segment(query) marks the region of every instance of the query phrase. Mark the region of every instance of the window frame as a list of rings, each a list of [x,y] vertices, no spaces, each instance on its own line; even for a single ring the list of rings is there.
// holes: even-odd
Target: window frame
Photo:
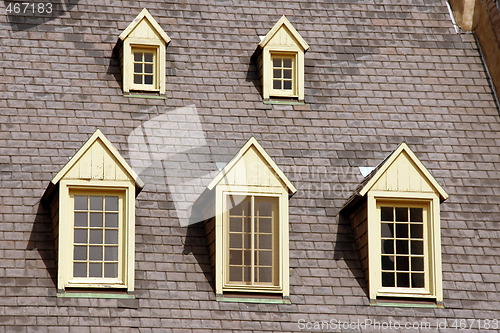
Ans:
[[[152,45],[130,44],[130,61],[127,65],[131,68],[129,69],[130,91],[147,91],[160,92],[160,78],[159,53],[159,45]],[[134,52],[138,51],[143,53],[148,52],[153,53],[153,85],[143,84],[136,84],[134,81],[134,76],[135,72],[134,68],[135,62]]]
[[[220,264],[216,265],[219,269],[217,273],[220,279],[216,279],[216,289],[223,292],[247,292],[260,293],[262,292],[283,294],[284,298],[289,296],[289,263],[288,254],[289,250],[288,239],[288,194],[285,188],[254,186],[218,185],[216,191],[216,202],[217,220],[221,221],[220,232],[216,237],[220,237],[221,242],[217,242],[217,248],[216,253],[222,254],[215,257]],[[278,277],[276,285],[264,285],[260,284],[252,285],[228,283],[229,279],[228,266],[229,259],[228,232],[229,227],[228,218],[229,212],[227,208],[226,200],[228,195],[265,197],[265,196],[278,198],[278,209],[279,213],[278,224],[278,258],[277,267]]]
[[[367,204],[368,214],[369,277],[370,291],[370,299],[375,299],[378,297],[403,297],[427,299],[435,299],[439,302],[442,301],[441,256],[441,248],[439,222],[439,199],[434,193],[404,192],[391,193],[388,191],[369,191]],[[380,205],[395,207],[427,207],[427,221],[424,230],[424,250],[425,288],[410,288],[382,287],[381,248],[381,236]]]
[[[270,64],[271,68],[270,75],[271,75],[270,82],[270,97],[283,97],[298,98],[298,72],[297,68],[298,58],[298,52],[270,51]],[[278,89],[274,89],[274,58],[288,59],[292,59],[292,90]],[[283,78],[280,80],[283,81]]]
[[[135,189],[133,185],[126,181],[66,180],[61,180],[59,197],[60,225],[65,227],[60,228],[58,258],[59,262],[58,279],[58,289],[63,290],[75,288],[120,289],[125,289],[129,292],[133,292],[134,288],[135,219]],[[119,241],[121,241],[121,250],[118,257],[119,265],[119,276],[117,279],[111,278],[81,278],[73,276],[74,236],[74,207],[71,195],[76,192],[83,193],[92,193],[102,195],[110,193],[119,193],[122,197],[123,207],[122,218],[123,227],[119,236]]]

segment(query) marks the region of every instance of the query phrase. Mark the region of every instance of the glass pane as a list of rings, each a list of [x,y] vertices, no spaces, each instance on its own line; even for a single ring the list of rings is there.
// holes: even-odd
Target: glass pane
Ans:
[[[396,224],[396,237],[399,238],[408,238],[408,224]]]
[[[76,277],[87,277],[87,264],[85,263],[74,263],[73,272],[73,276]]]
[[[401,222],[408,222],[408,208],[404,207],[397,207],[395,208],[396,214],[396,221]]]
[[[382,272],[382,286],[385,287],[393,287],[395,286],[395,282],[394,273],[390,272]]]
[[[116,196],[107,196],[105,199],[105,203],[106,211],[118,211],[118,197]]]
[[[292,71],[290,70],[283,70],[283,78],[290,79],[292,78]]]
[[[279,80],[273,80],[273,89],[281,89],[281,81]]]
[[[90,238],[89,243],[92,244],[102,244],[103,238],[103,230],[101,229],[93,229],[91,230],[90,231]]]
[[[107,246],[106,248],[105,246],[105,260],[108,261],[117,261],[118,259],[118,247],[111,247]]]
[[[273,58],[273,67],[281,67],[281,58]]]
[[[285,59],[287,58],[283,59],[283,67],[286,68],[292,68],[292,59]]]
[[[423,238],[423,224],[411,224],[410,227],[411,238]]]
[[[102,277],[102,263],[89,263],[89,277]]]
[[[392,256],[382,256],[382,270],[394,270],[394,260]]]
[[[283,89],[287,90],[291,90],[292,88],[292,82],[290,81],[283,81]]]
[[[382,253],[385,254],[393,254],[394,252],[394,241],[392,240],[382,240]]]
[[[233,232],[242,232],[242,217],[236,218],[231,217],[230,220],[230,231]]]
[[[231,250],[229,252],[229,265],[242,265],[243,261],[242,257],[243,255],[243,251],[239,251]]]
[[[144,62],[153,62],[153,53],[144,53]]]
[[[258,265],[263,266],[272,266],[272,251],[258,251]]]
[[[390,221],[390,222],[394,221],[393,214],[393,208],[391,207],[381,207],[381,221]]]
[[[134,73],[142,73],[142,65],[141,63],[138,63],[134,64]]]
[[[409,254],[408,244],[408,240],[396,240],[396,253],[399,254]]]
[[[105,243],[108,244],[118,244],[118,230],[106,230],[105,233]]]
[[[102,261],[103,259],[103,253],[102,246],[90,246],[89,249],[89,260],[94,261]]]
[[[261,268],[256,268],[256,272],[258,269],[258,282],[264,282],[271,283],[272,281],[272,268],[270,267],[259,267]]]
[[[87,258],[87,246],[75,246],[74,249],[74,260],[86,260]]]
[[[74,223],[76,227],[87,227],[88,220],[87,219],[88,213],[86,212],[75,212],[74,219]]]
[[[104,277],[109,278],[117,278],[118,276],[118,264],[116,263],[105,263],[105,272]]]
[[[259,233],[272,233],[272,219],[264,218],[260,218],[259,221],[258,225],[258,229]]]
[[[101,196],[90,196],[90,210],[95,210],[102,211],[103,209],[103,197]]]
[[[147,73],[153,73],[153,65],[151,64],[145,64],[144,69],[145,67],[144,72]]]
[[[414,271],[424,271],[424,258],[422,257],[414,257],[412,258],[411,259],[411,270]]]
[[[410,208],[410,221],[413,222],[422,222],[423,220],[423,209],[421,208]]]
[[[251,267],[243,267],[243,276],[244,280],[242,281],[246,282],[250,282],[251,280]]]
[[[229,243],[229,247],[231,248],[235,248],[240,249],[238,248],[243,248],[243,243],[242,234],[230,234]]]
[[[140,52],[134,52],[134,61],[139,62],[143,61],[142,60],[142,53]]]
[[[423,254],[423,241],[418,241],[412,240],[411,243],[411,253],[414,254]]]
[[[251,232],[251,219],[250,217],[246,217],[244,220],[244,231],[247,232]],[[249,208],[248,213],[250,213],[250,209]]]
[[[88,197],[86,196],[79,196],[75,195],[74,198],[75,206],[75,210],[87,210],[88,208]]]
[[[118,213],[106,213],[105,216],[106,221],[105,222],[106,227],[117,228],[118,226]]]
[[[244,265],[251,265],[251,251],[247,250],[248,251],[244,251]]]
[[[273,78],[277,78],[277,79],[281,78],[281,69],[274,69],[273,72]]]
[[[142,84],[142,75],[134,75],[134,83],[137,84]]]
[[[87,243],[87,229],[75,229],[74,239],[74,243]]]
[[[103,214],[99,212],[100,213],[90,213],[90,227],[102,227],[103,225]]]
[[[272,249],[272,235],[260,235],[259,237],[258,248],[261,249]]]
[[[144,84],[151,84],[149,85],[153,84],[153,76],[151,75],[145,75],[144,78],[145,81]]]
[[[396,257],[396,270],[401,271],[409,271],[409,257]]]
[[[410,287],[409,278],[409,273],[396,273],[397,277],[397,287],[402,288],[408,288]]]
[[[251,233],[245,233],[243,234],[244,248],[249,249],[251,249]]]
[[[383,223],[381,225],[381,235],[382,237],[391,238],[394,236],[394,228],[393,224]]]
[[[227,205],[231,216],[242,216],[243,214],[243,209],[245,205],[249,204],[249,198],[248,198],[244,196],[239,196],[229,195],[228,198]],[[249,210],[247,210],[248,214]]]
[[[237,267],[231,266],[229,268],[229,280],[232,281],[242,281],[242,267],[236,266]]]
[[[425,288],[424,275],[423,273],[418,273],[416,274],[412,274],[412,287],[415,288]]]
[[[258,212],[258,216],[263,217],[272,217],[272,202],[268,201],[258,200],[257,203]]]

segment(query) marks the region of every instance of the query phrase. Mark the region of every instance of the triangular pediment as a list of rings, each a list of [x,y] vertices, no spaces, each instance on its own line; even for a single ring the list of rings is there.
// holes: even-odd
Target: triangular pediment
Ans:
[[[163,40],[167,45],[171,40],[169,37],[152,16],[145,7],[140,13],[119,36],[122,41],[129,37],[146,38],[151,39],[155,39]]]
[[[272,187],[281,186],[286,188],[289,194],[294,194],[297,190],[288,179],[253,136],[240,150],[235,156],[218,174],[207,187],[210,191],[219,184],[234,185]]]
[[[263,48],[268,45],[292,46],[296,46],[301,48],[304,52],[308,50],[309,46],[285,16],[282,16],[278,22],[274,26],[267,34],[264,38],[258,45]]]
[[[66,164],[51,181],[55,186],[59,181],[69,179],[92,180],[103,180],[130,181],[135,183],[137,188],[142,188],[144,184],[137,174],[136,174],[116,149],[100,130],[97,130],[78,151]]]
[[[433,192],[439,195],[442,200],[446,200],[449,196],[406,144],[403,142],[367,177],[368,180],[358,193],[363,196],[371,190],[380,191],[417,192]]]

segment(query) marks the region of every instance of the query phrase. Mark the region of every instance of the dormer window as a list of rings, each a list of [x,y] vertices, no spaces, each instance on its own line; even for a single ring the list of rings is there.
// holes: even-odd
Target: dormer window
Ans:
[[[124,30],[120,37],[123,42],[121,54],[123,77],[123,90],[125,94],[131,94],[139,92],[154,93],[161,95],[165,95],[165,69],[166,63],[165,50],[170,41],[168,36],[145,8],[143,9],[133,22]]]
[[[309,45],[305,42],[285,16],[283,16],[262,40],[259,44],[259,55],[258,59],[263,89],[263,97],[265,102],[303,102],[304,98],[304,53],[309,49]]]

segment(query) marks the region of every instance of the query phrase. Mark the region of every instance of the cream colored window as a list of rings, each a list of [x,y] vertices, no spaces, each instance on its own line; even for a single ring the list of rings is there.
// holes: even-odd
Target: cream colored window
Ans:
[[[132,55],[133,63],[133,83],[130,89],[137,90],[158,90],[158,72],[157,68],[158,66],[157,62],[156,49],[150,49],[132,48],[133,57]]]
[[[264,285],[275,286],[279,285],[279,236],[279,198],[275,197],[246,196],[238,195],[227,195],[227,207],[231,207],[227,214],[228,230],[228,244],[227,251],[229,259],[227,262],[228,278],[227,284],[246,285]]]
[[[398,290],[402,290],[406,289],[423,291],[428,290],[428,261],[427,257],[428,209],[426,205],[395,205],[388,203],[381,203],[376,207],[380,217],[381,243],[381,275],[382,289],[389,289],[394,288]]]
[[[291,96],[295,95],[296,87],[296,71],[295,58],[294,56],[278,55],[272,55],[273,73],[273,95],[280,96]]]
[[[93,279],[111,279],[117,282],[123,280],[123,263],[118,259],[123,258],[123,235],[123,193],[105,193],[100,192],[88,193],[74,190],[70,194],[70,203],[73,208],[73,278],[82,280]]]

